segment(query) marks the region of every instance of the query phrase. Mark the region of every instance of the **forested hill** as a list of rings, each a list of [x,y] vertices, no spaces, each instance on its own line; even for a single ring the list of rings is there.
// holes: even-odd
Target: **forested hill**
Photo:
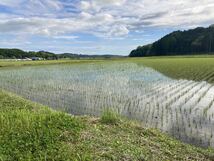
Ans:
[[[39,51],[37,52],[31,51],[27,52],[19,49],[5,49],[1,48],[0,51],[0,59],[21,59],[34,57],[38,57],[46,59],[56,59],[59,57],[55,54],[50,52],[43,51]]]
[[[143,46],[140,46],[136,49],[131,52],[129,56],[132,57],[154,56],[175,55],[183,55],[204,54],[213,54],[214,52],[214,25],[212,25],[207,28],[200,27],[193,29],[185,31],[176,31],[169,34],[157,41],[152,44],[147,45]]]
[[[98,58],[114,58],[121,57],[123,56],[115,55],[89,55],[79,54],[67,53],[57,54],[45,51],[39,51],[37,52],[33,51],[29,51],[29,52],[18,49],[8,49],[0,48],[0,59],[23,59],[35,57],[43,58],[48,60],[63,59],[67,58],[72,59],[76,59],[87,58],[91,59]]]

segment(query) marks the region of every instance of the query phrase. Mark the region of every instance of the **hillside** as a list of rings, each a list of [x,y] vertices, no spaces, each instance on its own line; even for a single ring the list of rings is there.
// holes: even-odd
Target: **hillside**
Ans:
[[[0,48],[0,59],[22,59],[36,57],[43,58],[48,60],[65,59],[65,58],[72,59],[79,59],[84,58],[88,59],[103,58],[116,58],[121,57],[123,56],[115,55],[94,55],[76,54],[68,53],[56,54],[51,52],[45,51],[39,51],[37,52],[33,51],[29,51],[29,52],[18,49],[6,49]]]
[[[38,57],[46,59],[51,59],[49,60],[57,59],[57,55],[53,53],[44,51],[40,51],[36,52],[32,51],[27,52],[19,49],[5,49],[1,48],[0,51],[0,59],[21,59],[34,57]]]
[[[206,28],[200,27],[193,29],[185,31],[176,31],[169,34],[157,41],[152,44],[147,45],[143,46],[140,46],[136,49],[131,52],[129,56],[132,57],[153,56],[177,55],[184,55],[205,54],[210,54],[214,53],[214,27],[212,24],[210,27]]]
[[[116,55],[92,55],[78,54],[66,53],[62,53],[64,54],[57,54],[57,56],[59,59],[64,58],[78,59],[85,58],[91,59],[102,58],[106,59],[110,58],[108,59],[113,58],[119,58],[124,56]]]
[[[0,146],[0,156],[1,160],[84,160],[166,160],[214,160],[213,149],[206,150],[194,147],[190,145],[184,144],[166,135],[161,133],[158,130],[142,128],[139,123],[126,120],[111,112],[105,112],[100,119],[91,117],[75,117],[61,112],[57,112],[43,106],[36,104],[4,91],[0,91]]]

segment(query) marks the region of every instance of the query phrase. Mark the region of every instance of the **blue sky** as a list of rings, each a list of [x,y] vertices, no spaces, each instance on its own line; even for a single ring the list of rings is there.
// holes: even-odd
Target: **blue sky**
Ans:
[[[59,53],[65,52],[87,54],[107,54],[128,55],[130,51],[138,46],[150,43],[175,30],[182,30],[196,27],[197,26],[208,26],[214,23],[214,0],[125,0],[0,0],[0,48],[19,48],[25,50],[35,50],[33,51],[44,50]]]

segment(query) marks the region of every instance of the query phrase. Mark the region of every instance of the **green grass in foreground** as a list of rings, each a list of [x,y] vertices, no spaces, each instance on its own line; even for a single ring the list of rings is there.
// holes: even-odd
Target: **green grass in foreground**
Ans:
[[[172,78],[179,79],[185,79],[199,81],[206,81],[210,83],[214,83],[214,57],[205,56],[203,57],[155,57],[147,58],[129,59],[132,61],[136,62],[141,65],[142,64],[149,67],[153,68],[158,71]]]
[[[123,119],[109,111],[105,112],[101,118],[101,119],[90,117],[76,117],[63,113],[54,111],[46,107],[28,101],[12,94],[0,91],[0,160],[4,161],[9,160],[21,160],[19,161],[31,160],[90,160],[146,160],[214,160],[214,150],[210,149],[206,150],[182,143],[156,130],[143,128],[138,123],[124,119]]]

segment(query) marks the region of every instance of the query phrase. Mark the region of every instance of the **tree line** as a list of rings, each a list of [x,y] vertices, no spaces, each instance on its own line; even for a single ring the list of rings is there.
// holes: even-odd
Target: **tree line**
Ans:
[[[0,49],[0,59],[23,59],[27,58],[38,57],[40,58],[53,60],[54,59],[58,59],[58,56],[56,54],[49,52],[44,51],[40,51],[36,52],[32,51],[27,52],[19,49]]]
[[[39,52],[31,51],[27,52],[19,49],[0,49],[0,59],[23,59],[36,57],[41,58],[48,60],[64,59],[68,58],[69,59],[96,59],[103,58],[107,59],[120,57],[122,56],[116,55],[87,55],[79,54],[67,53],[57,54],[45,51],[37,51]]]
[[[185,31],[176,31],[169,34],[157,41],[152,44],[147,45],[143,46],[140,46],[136,49],[131,52],[129,56],[132,57],[154,56],[177,55],[183,55],[204,54],[210,54],[214,53],[214,25],[212,25],[207,28],[200,27],[193,29]]]

